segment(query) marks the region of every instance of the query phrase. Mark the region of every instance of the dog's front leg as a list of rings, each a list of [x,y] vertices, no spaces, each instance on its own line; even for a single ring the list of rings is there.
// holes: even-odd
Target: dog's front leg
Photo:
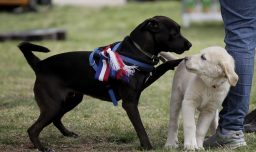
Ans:
[[[149,86],[153,83],[169,70],[174,70],[175,67],[179,65],[178,64],[184,59],[177,59],[175,60],[165,61],[167,62],[163,63],[157,67],[156,67],[154,71],[152,71],[152,74],[148,79],[143,85],[142,91],[143,90]]]
[[[196,110],[194,101],[192,100],[188,100],[184,99],[182,105],[183,120],[184,134],[184,149],[187,150],[193,150],[198,149],[197,143],[196,140],[196,131],[195,116],[195,110]]]
[[[142,148],[148,150],[152,149],[152,146],[150,142],[147,134],[141,120],[137,105],[138,102],[130,101],[132,100],[128,101],[124,99],[123,100],[122,107],[124,108],[127,113],[127,114],[135,129],[140,141]]]
[[[170,115],[168,129],[168,137],[165,146],[165,148],[170,149],[174,148],[178,148],[178,135],[179,117],[180,111],[182,104],[182,100],[183,96],[182,96],[180,91],[175,87],[177,86],[173,86],[172,91],[172,93],[170,103]]]
[[[204,149],[203,146],[203,142],[209,128],[211,123],[213,120],[216,114],[216,110],[213,108],[205,108],[200,112],[197,125],[196,134],[196,138],[198,146],[198,148],[203,149]]]

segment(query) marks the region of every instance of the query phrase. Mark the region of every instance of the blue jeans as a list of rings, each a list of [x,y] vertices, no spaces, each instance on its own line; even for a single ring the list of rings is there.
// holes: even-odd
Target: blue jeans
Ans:
[[[239,81],[235,87],[231,87],[230,91],[223,104],[223,108],[220,113],[219,126],[220,129],[232,130],[236,131],[243,130],[244,119],[247,113],[248,113],[250,96],[254,69],[254,61],[256,42],[256,0],[220,0],[221,9],[222,17],[224,22],[225,30],[225,40],[227,50],[233,57],[235,59],[236,71],[239,77]]]

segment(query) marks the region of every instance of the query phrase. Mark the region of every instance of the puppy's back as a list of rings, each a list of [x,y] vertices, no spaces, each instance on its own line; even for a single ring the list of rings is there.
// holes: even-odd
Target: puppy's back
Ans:
[[[188,86],[192,80],[193,79],[194,79],[196,75],[193,73],[187,71],[189,70],[187,70],[185,65],[185,61],[182,61],[178,66],[176,69],[173,80],[172,89],[173,90],[178,90],[184,94],[186,90],[188,87]]]

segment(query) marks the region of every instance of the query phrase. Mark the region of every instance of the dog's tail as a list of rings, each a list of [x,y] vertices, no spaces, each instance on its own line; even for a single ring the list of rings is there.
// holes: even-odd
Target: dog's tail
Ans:
[[[176,56],[169,52],[160,52],[160,59],[163,63],[164,62],[172,60],[177,60],[178,58]]]
[[[37,66],[36,66],[39,61],[40,63],[40,59],[32,53],[32,51],[39,52],[49,52],[49,49],[45,47],[37,45],[27,42],[21,42],[18,46],[19,48],[22,52],[26,59],[28,63],[35,72],[37,71]]]

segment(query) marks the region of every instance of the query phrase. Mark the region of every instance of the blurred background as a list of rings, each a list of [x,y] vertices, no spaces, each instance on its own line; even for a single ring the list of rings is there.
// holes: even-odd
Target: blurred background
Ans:
[[[214,45],[225,46],[223,41],[224,37],[224,29],[220,13],[219,4],[217,0],[0,0],[0,116],[0,151],[35,151],[32,146],[28,138],[26,130],[37,118],[39,114],[39,110],[34,100],[33,91],[33,84],[36,77],[22,55],[17,46],[21,41],[32,41],[37,44],[43,45],[49,48],[52,52],[45,54],[41,53],[35,54],[42,59],[46,58],[52,55],[70,51],[89,51],[99,46],[103,46],[121,40],[131,32],[135,27],[146,19],[158,15],[164,15],[170,17],[182,26],[181,30],[183,34],[193,45],[191,49],[184,54],[176,56],[181,57],[197,53],[203,48]],[[40,135],[42,141],[47,141],[57,151],[138,151],[139,143],[137,136],[129,120],[121,106],[115,107],[110,103],[104,102],[94,102],[98,100],[85,96],[84,101],[72,111],[66,114],[63,119],[64,124],[73,131],[80,135],[78,139],[65,138],[51,124]],[[170,71],[144,91],[141,96],[139,108],[143,122],[153,145],[156,151],[164,151],[163,146],[165,142],[167,134],[168,112],[171,84],[174,71]],[[256,144],[256,137],[250,134],[246,136],[249,146],[240,151],[254,151]],[[256,99],[255,78],[251,96],[251,109],[255,108]],[[223,149],[214,149],[211,151],[223,151]],[[179,138],[183,138],[182,133]]]

